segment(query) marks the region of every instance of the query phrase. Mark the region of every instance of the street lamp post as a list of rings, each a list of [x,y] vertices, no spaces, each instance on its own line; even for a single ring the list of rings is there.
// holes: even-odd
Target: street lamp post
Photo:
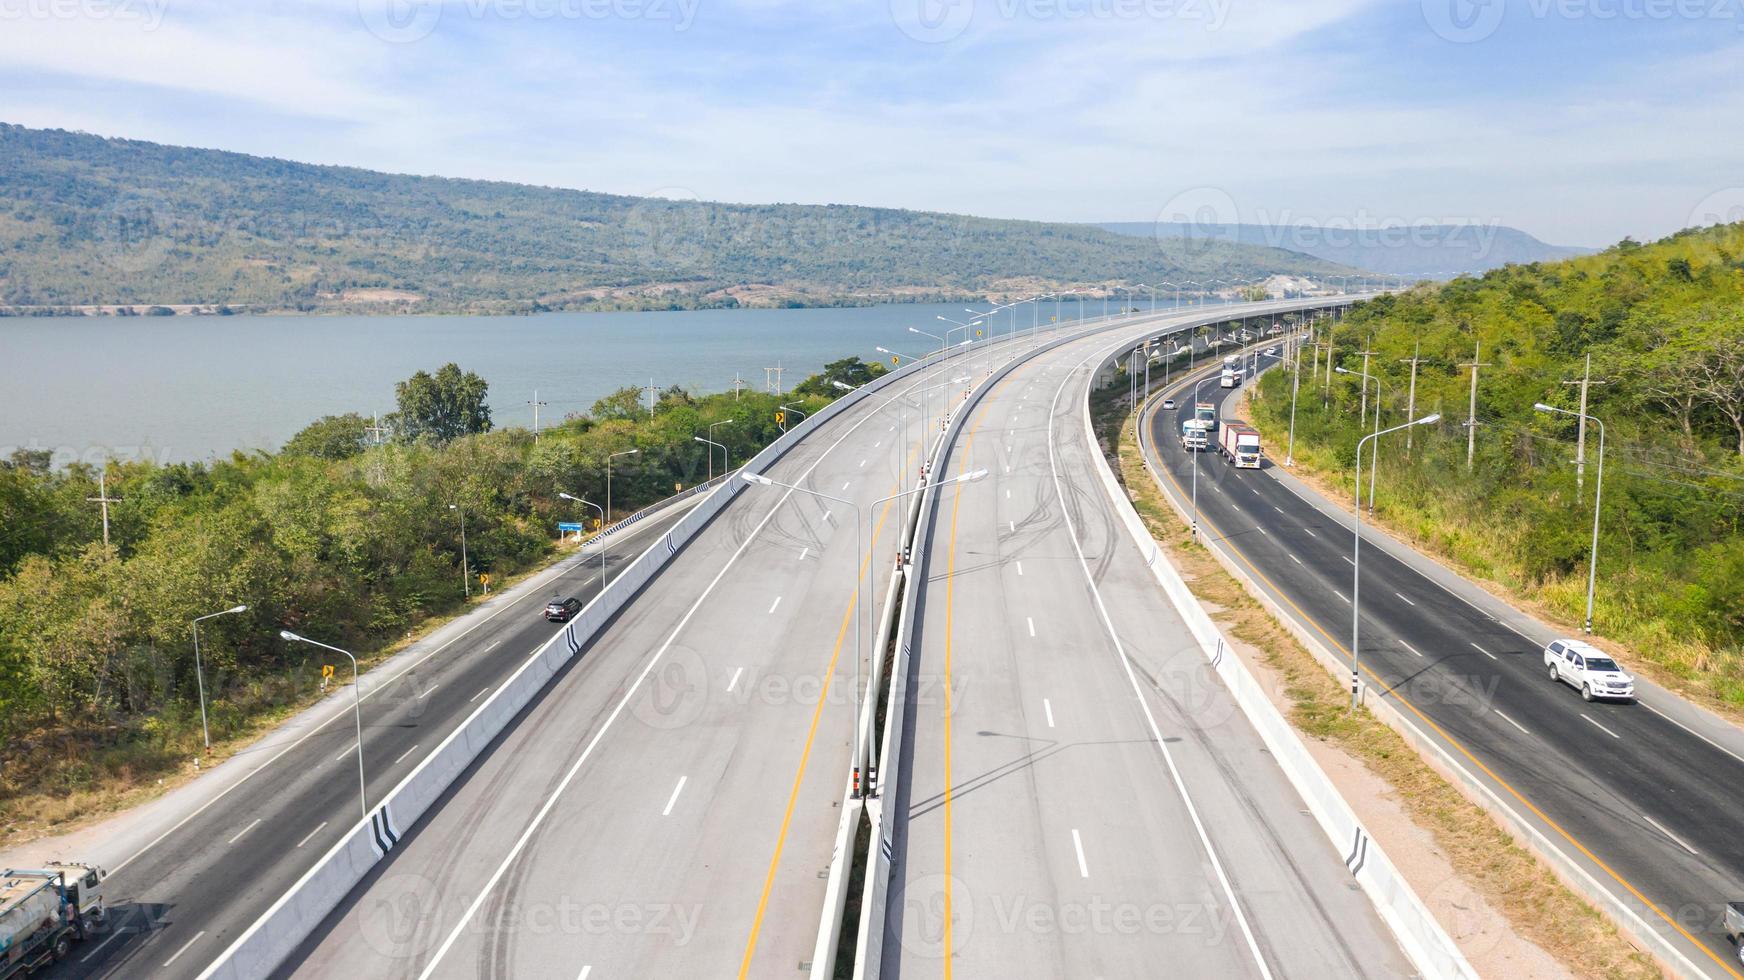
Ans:
[[[349,651],[301,636],[288,630],[280,630],[280,637],[289,642],[301,642],[345,655],[351,661],[354,671],[354,716],[356,724],[359,781],[360,779],[360,806],[362,817],[368,819],[367,791],[364,775],[363,746],[361,723],[361,701],[359,671],[356,659]]]
[[[1375,397],[1376,411],[1374,429],[1375,433],[1380,433],[1381,397],[1381,386],[1379,377],[1359,371],[1355,371],[1339,366],[1335,370],[1340,373],[1357,376],[1363,379],[1365,393],[1368,381],[1373,379],[1376,389]],[[1368,507],[1370,515],[1373,516],[1375,499],[1375,479],[1378,468],[1378,441],[1374,448],[1371,463],[1371,478]]]
[[[714,442],[714,444],[723,450],[723,474],[730,471],[730,452],[724,443]],[[713,434],[716,427],[723,425],[735,424],[736,419],[728,419],[709,424],[708,429],[710,441],[713,442]],[[712,469],[712,450],[710,456],[710,482],[713,478]]]
[[[785,412],[799,412],[802,422],[810,414],[801,408],[789,404],[781,403],[777,406]],[[782,426],[783,435],[786,431],[786,423],[783,419]]]
[[[1199,470],[1199,454],[1205,450],[1194,450],[1193,456],[1192,495],[1193,517],[1191,529],[1191,535],[1197,540],[1200,513],[1197,503],[1197,478]],[[1197,408],[1200,388],[1211,378],[1207,376],[1195,384],[1194,391],[1194,417],[1197,418]],[[1209,436],[1207,432],[1206,437],[1208,442]]]
[[[1605,429],[1603,422],[1594,416],[1555,407],[1542,403],[1538,403],[1533,407],[1540,412],[1561,414],[1584,419],[1599,426],[1598,464],[1591,549],[1589,559],[1589,585],[1587,593],[1584,630],[1589,636],[1593,631],[1594,603],[1596,584],[1596,569],[1599,538],[1603,476]]]
[[[448,509],[458,512],[460,523],[462,550],[462,563],[463,591],[466,598],[470,599],[470,572],[466,538],[464,511],[458,505],[450,504]]]
[[[606,510],[609,514],[612,509],[612,460],[621,456],[639,454],[640,449],[632,449],[608,455],[606,463],[607,475],[607,495]]]
[[[206,702],[203,683],[203,669],[201,660],[198,625],[201,621],[229,614],[237,614],[247,611],[248,606],[243,604],[218,612],[198,617],[192,620],[193,645],[196,664],[197,685],[199,694],[203,737],[205,748],[210,751],[210,743]]]
[[[596,538],[596,544],[599,555],[600,566],[599,571],[599,589],[603,592],[605,585],[605,555],[603,535],[606,524],[605,510],[599,505],[565,492],[559,492],[560,498],[592,507],[600,512],[601,518],[600,530]]]
[[[1383,435],[1402,430],[1411,426],[1432,424],[1439,420],[1440,414],[1434,413],[1420,419],[1406,422],[1394,427],[1364,436],[1359,441],[1355,464],[1356,468],[1355,497],[1353,511],[1353,571],[1351,649],[1352,680],[1350,710],[1354,712],[1360,697],[1360,661],[1359,648],[1360,604],[1360,551],[1362,519],[1361,514],[1362,507],[1360,477],[1363,443]]]

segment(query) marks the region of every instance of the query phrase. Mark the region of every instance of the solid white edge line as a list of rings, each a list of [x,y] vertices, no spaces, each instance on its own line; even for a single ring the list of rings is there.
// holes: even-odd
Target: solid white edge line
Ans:
[[[329,821],[324,820],[307,835],[294,846],[300,848],[327,826]]]
[[[1059,414],[1059,399],[1076,371],[1097,355],[1092,353],[1079,362],[1060,384],[1050,405],[1047,443],[1051,474],[1067,528],[1084,575],[1090,586],[1097,610],[1138,700],[1149,728],[1170,772],[1171,776],[1262,977],[1266,980],[1273,980],[1273,975],[1260,949],[1255,936],[1202,821],[1168,745],[1161,733],[1148,699],[1144,695],[1125,649],[1114,627],[1086,558],[1061,485],[1056,451],[1055,422]]]
[[[1744,757],[1723,746],[1672,717],[1638,698],[1635,703],[1661,717],[1720,751],[1743,763]]]
[[[669,816],[687,781],[687,776],[681,776],[678,781],[673,791],[662,812],[662,816]]]
[[[786,490],[745,538],[674,627],[668,637],[648,660],[622,697],[536,812],[482,888],[478,892],[418,976],[418,980],[428,980],[512,864],[517,860],[562,795],[669,649],[707,599],[796,491]],[[833,450],[877,414],[874,410],[853,424],[815,459],[794,482],[802,484]]]

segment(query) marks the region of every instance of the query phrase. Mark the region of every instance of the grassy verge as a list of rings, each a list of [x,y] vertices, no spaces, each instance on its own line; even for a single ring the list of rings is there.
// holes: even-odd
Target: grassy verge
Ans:
[[[326,698],[346,694],[342,683],[321,694],[314,660],[303,671],[251,681],[244,692],[228,691],[225,702],[211,707],[212,714],[224,713],[223,724],[213,723],[214,745],[204,750],[198,710],[164,714],[123,731],[119,728],[81,733],[38,731],[19,741],[0,780],[0,848],[14,847],[43,837],[65,833],[100,818],[149,802],[246,748],[290,718]],[[422,619],[394,643],[369,651],[357,651],[360,668],[367,672],[476,608],[482,597]],[[549,552],[546,559],[494,584],[494,593],[511,588],[574,553],[573,545]]]
[[[1532,572],[1515,560],[1529,531],[1519,516],[1460,481],[1461,472],[1418,447],[1418,463],[1409,467],[1390,464],[1386,454],[1402,450],[1402,445],[1383,451],[1373,515],[1364,517],[1420,552],[1429,555],[1518,608],[1575,636],[1582,631],[1587,590],[1585,530],[1579,535],[1580,566],[1568,573]],[[1658,683],[1733,720],[1744,721],[1744,651],[1704,642],[1688,630],[1690,588],[1658,564],[1615,556],[1615,542],[1607,540],[1602,549],[1594,615],[1597,642]],[[1291,472],[1340,508],[1348,510],[1354,488],[1348,457],[1320,440],[1321,428],[1305,423],[1320,410],[1317,401],[1311,408],[1301,405]],[[1242,414],[1261,431],[1267,445],[1283,447],[1288,435],[1288,387],[1270,379],[1259,390],[1282,402],[1240,403]],[[1630,505],[1627,497],[1615,504],[1608,474],[1605,511]]]
[[[1216,610],[1213,617],[1228,634],[1256,649],[1285,682],[1289,719],[1300,733],[1350,756],[1385,783],[1415,825],[1429,832],[1463,881],[1506,917],[1515,933],[1543,949],[1579,976],[1641,978],[1662,976],[1651,957],[1633,947],[1604,915],[1565,886],[1552,871],[1426,763],[1404,739],[1365,709],[1348,713],[1346,692],[1309,652],[1200,545],[1193,540],[1144,467],[1138,449],[1133,415],[1122,391],[1092,396],[1092,416],[1099,441],[1144,523],[1197,597]]]

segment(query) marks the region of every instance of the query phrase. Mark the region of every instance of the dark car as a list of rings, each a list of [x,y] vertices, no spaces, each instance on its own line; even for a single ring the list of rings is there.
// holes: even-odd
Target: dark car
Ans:
[[[559,598],[554,596],[551,601],[545,606],[544,615],[547,620],[553,622],[565,622],[572,618],[582,607],[580,600],[574,597]]]

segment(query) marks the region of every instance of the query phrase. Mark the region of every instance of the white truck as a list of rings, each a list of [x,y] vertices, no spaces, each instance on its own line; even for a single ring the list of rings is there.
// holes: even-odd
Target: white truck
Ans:
[[[107,873],[96,866],[58,863],[35,869],[9,869],[0,874],[0,980],[26,974],[66,957],[73,942],[83,939],[100,926],[105,917],[101,884]]]
[[[1182,420],[1181,427],[1183,447],[1190,451],[1203,451],[1209,447],[1208,430],[1206,424],[1197,418]]]
[[[1261,469],[1261,445],[1260,434],[1247,424],[1230,422],[1225,424],[1220,428],[1218,442],[1219,450],[1228,457],[1236,468]]]
[[[1220,376],[1220,387],[1227,389],[1236,387],[1239,383],[1239,372],[1235,369],[1231,367],[1224,367]]]
[[[1737,947],[1737,955],[1740,962],[1744,964],[1744,902],[1729,902],[1725,914],[1725,925],[1728,938],[1735,942]]]
[[[1234,369],[1239,363],[1242,356],[1235,354],[1225,356],[1223,362],[1225,369]]]

